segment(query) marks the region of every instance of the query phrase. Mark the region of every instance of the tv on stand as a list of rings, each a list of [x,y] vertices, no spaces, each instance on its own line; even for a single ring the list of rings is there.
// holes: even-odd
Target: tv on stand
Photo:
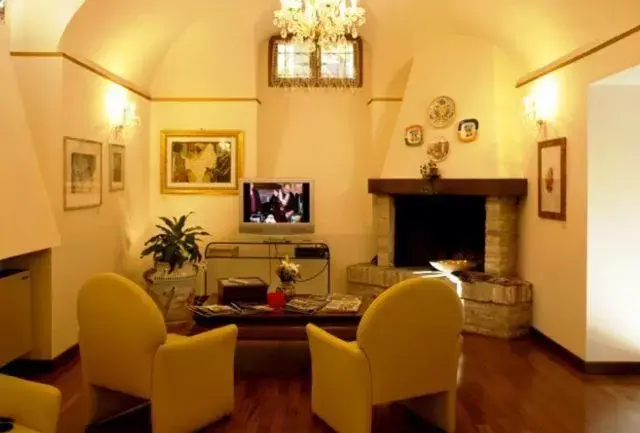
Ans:
[[[242,179],[240,186],[241,194],[240,207],[240,218],[239,233],[270,236],[274,238],[284,236],[304,234],[310,234],[315,232],[314,214],[314,188],[312,180],[292,178],[285,178],[281,179]]]

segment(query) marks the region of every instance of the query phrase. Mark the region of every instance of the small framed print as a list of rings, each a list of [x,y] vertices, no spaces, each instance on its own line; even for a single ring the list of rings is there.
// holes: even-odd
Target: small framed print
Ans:
[[[99,207],[102,203],[102,143],[95,141],[68,137],[64,137],[64,210],[85,209]]]
[[[201,131],[161,131],[161,193],[166,194],[239,194],[239,180],[242,176],[244,135],[242,131],[235,130],[215,131],[199,130]]]
[[[125,189],[125,146],[117,144],[110,144],[109,155],[109,171],[110,191],[119,191]]]
[[[538,213],[540,218],[566,221],[566,190],[567,186],[566,171],[566,138],[558,138],[539,142],[538,145]]]

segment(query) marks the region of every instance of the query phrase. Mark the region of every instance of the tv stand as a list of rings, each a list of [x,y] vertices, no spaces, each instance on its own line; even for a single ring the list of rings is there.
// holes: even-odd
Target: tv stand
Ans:
[[[284,237],[270,237],[262,241],[262,243],[269,244],[291,244],[292,242],[291,240]]]
[[[308,290],[316,294],[324,293],[331,294],[331,257],[329,245],[324,241],[302,240],[298,241],[293,239],[272,237],[265,239],[211,242],[207,244],[204,255],[207,262],[205,293],[210,289],[217,287],[217,280],[221,278],[234,278],[241,279],[251,277],[261,278],[271,286],[275,286],[279,282],[275,274],[275,267],[286,257],[302,265],[302,280],[295,286],[303,293]]]

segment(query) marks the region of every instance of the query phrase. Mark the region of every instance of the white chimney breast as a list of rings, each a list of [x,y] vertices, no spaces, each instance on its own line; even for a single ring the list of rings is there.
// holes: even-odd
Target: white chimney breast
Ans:
[[[9,34],[7,26],[0,26],[0,101],[0,260],[54,247],[60,245],[60,236],[40,169],[27,121],[21,96],[9,51]]]

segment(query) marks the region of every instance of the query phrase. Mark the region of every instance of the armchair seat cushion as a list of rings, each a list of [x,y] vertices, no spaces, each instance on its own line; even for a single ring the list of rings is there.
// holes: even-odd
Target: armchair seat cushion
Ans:
[[[189,337],[181,335],[170,333],[168,333],[166,343],[170,343],[169,344],[176,342],[183,341]]]

